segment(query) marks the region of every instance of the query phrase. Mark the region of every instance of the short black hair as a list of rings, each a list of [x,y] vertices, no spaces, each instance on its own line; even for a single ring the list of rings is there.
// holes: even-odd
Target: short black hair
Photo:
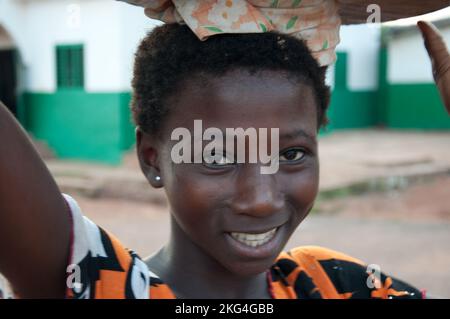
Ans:
[[[167,100],[176,92],[177,85],[197,74],[205,74],[215,76],[223,75],[228,71],[235,69],[246,69],[253,73],[262,70],[284,70],[311,85],[315,93],[318,109],[318,127],[324,126],[327,122],[326,112],[330,98],[330,89],[325,83],[326,68],[320,67],[303,41],[291,36],[274,32],[251,34],[229,34],[215,35],[204,41],[200,41],[196,36],[186,25],[172,24],[165,24],[155,28],[143,39],[136,52],[132,87],[133,91],[131,105],[134,121],[141,129],[150,134],[158,134],[164,119],[168,112]]]

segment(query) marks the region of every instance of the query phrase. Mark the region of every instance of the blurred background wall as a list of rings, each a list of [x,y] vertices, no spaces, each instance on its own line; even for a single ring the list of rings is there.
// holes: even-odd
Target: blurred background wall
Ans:
[[[129,108],[133,55],[140,39],[159,22],[146,18],[140,8],[109,0],[1,0],[0,6],[0,99],[8,105],[25,127],[36,139],[45,141],[59,158],[72,158],[114,164],[121,163],[123,155],[134,144],[134,128],[131,122]],[[450,130],[450,119],[446,116],[433,83],[430,66],[418,32],[414,24],[367,25],[343,27],[337,63],[329,69],[328,81],[334,89],[329,114],[331,122],[325,133],[331,133],[335,130],[372,127],[423,130]],[[445,17],[436,22],[450,44],[450,19]]]

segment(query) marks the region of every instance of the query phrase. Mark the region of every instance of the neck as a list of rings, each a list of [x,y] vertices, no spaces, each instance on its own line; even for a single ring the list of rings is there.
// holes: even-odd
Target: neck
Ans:
[[[172,290],[178,298],[214,298],[233,299],[270,298],[268,291],[267,275],[266,272],[251,276],[242,276],[232,273],[211,257],[198,246],[189,239],[173,218],[171,218],[171,236],[168,244],[155,255],[150,261],[151,267]]]

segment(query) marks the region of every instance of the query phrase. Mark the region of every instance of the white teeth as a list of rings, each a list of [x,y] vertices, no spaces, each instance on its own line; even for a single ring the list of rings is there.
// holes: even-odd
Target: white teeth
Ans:
[[[259,234],[239,233],[235,232],[231,232],[231,237],[240,242],[251,247],[257,247],[262,245],[266,243],[271,240],[274,236],[276,232],[276,228],[273,229],[267,232]]]

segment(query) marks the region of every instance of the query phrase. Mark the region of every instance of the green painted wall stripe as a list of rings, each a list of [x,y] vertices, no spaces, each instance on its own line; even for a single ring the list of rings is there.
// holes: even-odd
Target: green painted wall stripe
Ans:
[[[434,83],[402,84],[389,83],[387,79],[388,55],[387,50],[383,45],[380,50],[379,71],[379,91],[350,91],[347,86],[347,53],[338,52],[338,59],[336,64],[335,87],[332,93],[332,98],[328,116],[330,120],[330,129],[367,128],[365,127],[383,126],[396,129],[450,130],[450,119],[446,113],[438,92]]]
[[[387,120],[387,114],[389,105],[388,100],[388,96],[389,86],[387,78],[388,58],[388,53],[387,49],[384,45],[382,39],[382,46],[379,51],[378,80],[377,104],[376,109],[376,121],[378,125],[382,126],[386,126]]]
[[[379,79],[378,108],[377,116],[378,118],[378,123],[384,124],[387,128],[402,129],[441,130],[446,130],[450,129],[450,119],[446,113],[438,92],[434,83],[398,84],[389,82],[387,76],[389,55],[388,57],[386,32],[382,30],[382,45],[380,51]]]
[[[332,99],[328,114],[330,121],[329,125],[332,130],[339,129],[348,129],[365,128],[377,125],[376,116],[377,103],[376,98],[376,92],[353,92],[346,90],[337,89],[333,92]]]
[[[432,83],[426,84],[390,84],[388,88],[387,97],[387,126],[391,128],[406,129],[419,129],[434,130],[438,129],[442,130],[446,130],[450,129],[450,118],[447,114],[441,100],[436,86]]]
[[[334,89],[347,89],[347,79],[348,54],[345,52],[337,52],[337,58],[335,66],[335,78]]]
[[[130,93],[87,93],[81,90],[62,90],[52,94],[40,93],[25,93],[23,106],[25,107],[24,126],[38,139],[45,140],[59,157],[99,161],[112,164],[120,163],[123,151],[129,148],[133,143],[132,137],[134,133],[133,125],[129,122],[130,117],[128,109]]]
[[[120,93],[120,108],[121,116],[120,114],[121,124],[121,141],[120,145],[122,150],[128,150],[135,142],[135,125],[133,121],[130,109],[131,94],[130,92]]]
[[[376,118],[377,100],[376,102],[377,92],[375,91],[350,91],[347,84],[347,76],[348,54],[344,52],[337,52],[338,57],[335,68],[335,85],[332,93],[331,102],[329,109],[328,116],[330,120],[329,129],[332,130],[337,129],[360,128],[365,128],[375,125],[377,121]]]

